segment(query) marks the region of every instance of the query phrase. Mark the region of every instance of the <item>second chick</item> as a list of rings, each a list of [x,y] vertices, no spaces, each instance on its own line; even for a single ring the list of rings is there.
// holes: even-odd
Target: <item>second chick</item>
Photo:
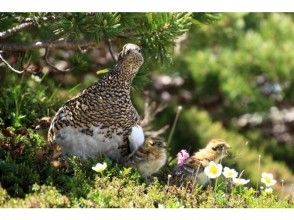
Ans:
[[[177,166],[174,172],[174,175],[176,184],[182,183],[184,181],[192,181],[197,183],[203,186],[207,185],[209,180],[207,176],[206,176],[204,172],[204,168],[212,161],[218,164],[220,160],[224,158],[228,155],[228,149],[230,148],[229,144],[225,141],[221,139],[212,139],[206,146],[205,148],[201,149],[190,157],[182,164]]]

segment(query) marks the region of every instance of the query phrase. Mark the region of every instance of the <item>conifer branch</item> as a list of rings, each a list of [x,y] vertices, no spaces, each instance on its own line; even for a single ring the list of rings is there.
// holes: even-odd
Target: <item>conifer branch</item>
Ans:
[[[9,29],[5,31],[1,32],[0,33],[0,40],[3,39],[7,38],[15,34],[26,30],[38,25],[38,22],[37,22],[33,20],[27,20],[27,21]],[[43,22],[56,19],[56,17],[54,16],[46,16],[48,17],[43,17],[38,19],[38,21],[42,21]]]
[[[32,43],[25,43],[21,44],[15,43],[0,43],[0,50],[7,51],[25,51],[38,48],[59,48],[76,50],[82,48],[88,48],[97,45],[97,43],[96,42],[78,41],[71,41],[62,40],[58,41],[49,41],[47,42],[39,41]]]
[[[109,51],[114,62],[118,61],[117,60],[114,54],[112,46],[111,41],[112,40],[108,39],[106,40]]]

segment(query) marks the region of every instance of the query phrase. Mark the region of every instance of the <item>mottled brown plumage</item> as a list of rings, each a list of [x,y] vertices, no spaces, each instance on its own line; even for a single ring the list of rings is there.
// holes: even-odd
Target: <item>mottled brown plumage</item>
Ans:
[[[144,177],[148,177],[155,173],[159,171],[162,166],[166,163],[167,155],[166,149],[166,144],[163,139],[162,139],[158,137],[148,137],[145,141],[143,146],[127,161],[126,165],[131,166],[137,169]]]
[[[177,183],[181,183],[181,182],[190,180],[195,181],[202,185],[206,184],[208,180],[205,174],[204,173],[204,168],[212,161],[216,163],[217,163],[228,155],[228,148],[230,147],[224,140],[220,139],[212,139],[207,145],[205,148],[201,149],[186,160],[183,165],[178,165],[174,173],[175,178]]]
[[[130,93],[132,81],[143,62],[143,57],[138,46],[133,44],[126,44],[120,54],[116,66],[108,73],[91,86],[82,92],[81,94],[65,103],[58,111],[52,121],[48,134],[48,142],[55,143],[60,145],[64,153],[71,154],[83,157],[89,157],[94,156],[100,153],[118,161],[123,159],[132,152],[132,144],[129,139],[133,128],[137,129],[142,140],[143,131],[138,126],[140,120],[139,116],[130,99]],[[135,142],[135,148],[138,147]]]

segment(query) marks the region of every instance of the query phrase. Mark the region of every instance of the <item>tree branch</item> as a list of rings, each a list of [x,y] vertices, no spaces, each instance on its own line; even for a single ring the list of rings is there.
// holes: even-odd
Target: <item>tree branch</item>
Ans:
[[[117,60],[114,54],[112,46],[111,41],[112,40],[108,39],[106,40],[109,51],[114,62],[117,62]]]
[[[7,67],[11,70],[16,73],[21,74],[25,72],[25,70],[20,71],[18,70],[17,70],[11,66],[8,62],[8,61],[5,60],[2,56],[1,51],[0,54],[0,58],[4,64],[6,64]]]
[[[37,22],[33,20],[29,20],[21,24],[11,28],[12,29],[5,30],[7,31],[0,32],[0,40],[3,39],[7,38],[15,34],[25,30],[30,29],[30,28],[38,25],[38,22]],[[42,17],[37,20],[43,22],[56,19],[56,17],[54,16],[48,16],[46,17]]]
[[[49,48],[46,48],[45,54],[44,57],[45,63],[51,68],[55,71],[58,72],[68,72],[71,70],[69,69],[61,70],[56,67],[50,62],[48,58],[49,52]]]
[[[164,126],[158,130],[156,131],[150,131],[152,130],[148,131],[149,130],[145,131],[145,135],[148,136],[157,137],[166,132],[169,127],[169,125],[166,125]]]
[[[76,41],[71,41],[71,42],[63,40],[58,40],[60,41],[51,41],[45,42],[39,41],[32,43],[25,43],[21,44],[13,43],[0,43],[0,50],[7,51],[24,51],[39,48],[58,48],[71,49],[75,50],[84,47],[90,48],[98,44],[96,42]]]

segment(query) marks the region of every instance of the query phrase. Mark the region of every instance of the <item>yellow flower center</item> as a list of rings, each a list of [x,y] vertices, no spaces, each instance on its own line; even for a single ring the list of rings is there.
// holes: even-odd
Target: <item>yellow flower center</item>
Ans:
[[[215,175],[218,173],[218,168],[216,166],[212,166],[209,168],[209,172]]]
[[[265,177],[265,182],[269,184],[270,182],[271,184],[271,178],[269,177]]]

